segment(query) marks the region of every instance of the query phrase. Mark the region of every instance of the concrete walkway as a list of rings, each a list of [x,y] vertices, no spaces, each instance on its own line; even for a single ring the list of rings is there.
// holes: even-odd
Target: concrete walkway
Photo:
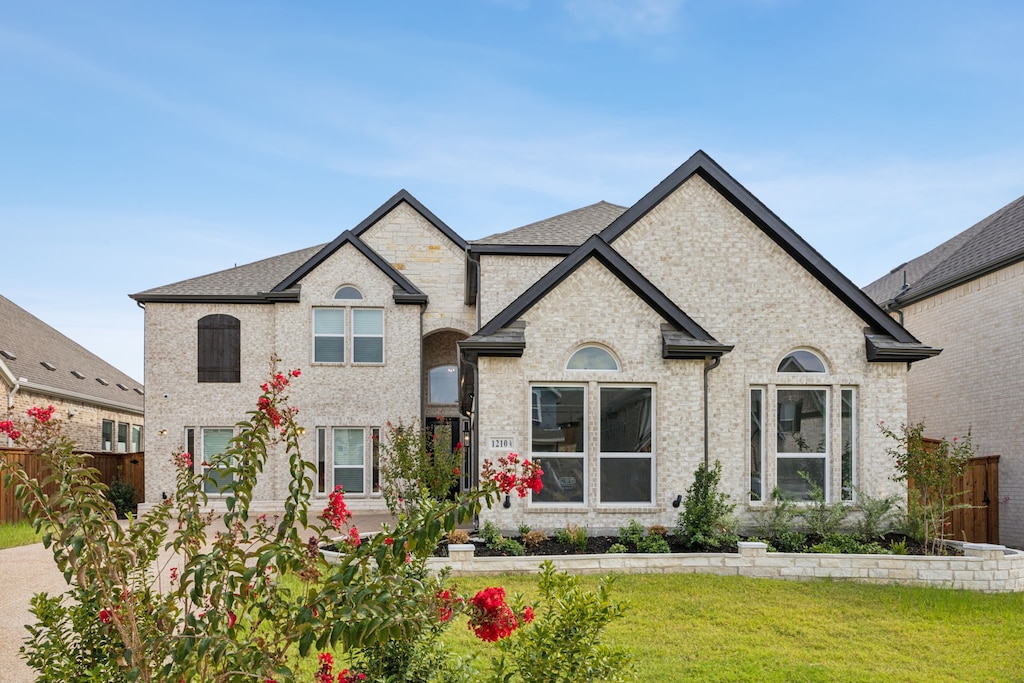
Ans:
[[[56,596],[66,591],[68,586],[53,560],[52,552],[41,544],[30,545],[0,550],[0,680],[4,683],[34,683],[36,673],[29,668],[19,654],[19,649],[28,634],[24,627],[32,618],[29,609],[31,596],[42,591]],[[360,531],[377,531],[383,522],[392,525],[394,521],[390,514],[377,512],[353,510],[353,521]],[[210,529],[211,533],[224,529],[215,522]],[[164,573],[174,564],[168,561]]]

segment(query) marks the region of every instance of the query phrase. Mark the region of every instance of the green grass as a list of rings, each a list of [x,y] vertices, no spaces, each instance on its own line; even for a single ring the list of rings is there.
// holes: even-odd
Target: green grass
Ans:
[[[41,542],[41,536],[34,531],[31,525],[27,522],[12,523],[0,524],[0,549],[32,544]]]
[[[624,575],[617,577],[612,595],[632,605],[625,618],[609,627],[606,643],[627,646],[639,663],[639,681],[834,681],[867,682],[1024,681],[1020,655],[1024,637],[1024,594],[993,595],[943,589],[882,586],[822,581],[808,583],[682,574],[678,575]],[[471,593],[487,585],[503,585],[507,591],[533,595],[535,577],[459,578],[459,589]],[[451,646],[464,654],[488,655],[493,649],[476,641],[465,627],[458,623],[445,634]],[[588,577],[585,585],[592,586],[597,579]]]

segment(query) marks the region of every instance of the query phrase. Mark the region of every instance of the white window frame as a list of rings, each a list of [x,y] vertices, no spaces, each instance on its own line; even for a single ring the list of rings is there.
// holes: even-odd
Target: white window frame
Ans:
[[[618,372],[621,368],[621,363],[615,354],[609,349],[602,345],[590,343],[581,345],[575,349],[566,362],[566,370],[569,372]],[[576,356],[590,349],[595,349],[602,352],[608,356],[614,365],[612,368],[574,368],[570,366]]]
[[[346,307],[314,307],[312,310],[312,345],[311,352],[313,364],[324,365],[332,365],[339,366],[347,364],[349,357],[347,350],[348,344],[348,335],[349,325],[347,311]],[[318,338],[340,338],[342,339],[342,361],[336,361],[318,360],[316,354],[316,342]],[[343,330],[341,334],[333,333],[317,333],[317,315],[319,311],[340,311],[342,315]]]
[[[748,494],[748,501],[758,503],[765,501],[768,496],[765,490],[766,477],[766,426],[765,422],[767,390],[762,386],[751,386],[748,393],[748,413],[750,420],[748,424],[748,434],[750,446],[754,447],[755,443],[752,435],[755,416],[759,423],[759,437],[757,444],[759,463],[759,490],[755,492],[752,486]],[[750,452],[748,462],[750,467],[748,480],[752,482],[754,474],[752,465],[754,454]],[[756,392],[759,396],[758,409],[755,413],[753,402],[753,396]],[[755,494],[759,497],[754,498]]]
[[[337,484],[336,477],[336,469],[361,470],[362,491],[345,491],[346,496],[365,497],[371,493],[379,495],[380,490],[372,491],[375,484],[372,468],[377,465],[380,431],[380,427],[326,426],[316,427],[316,457],[317,475],[314,493],[322,498],[332,492]],[[334,443],[335,432],[342,430],[361,432],[362,454],[362,463],[358,465],[339,465],[335,464]],[[377,435],[377,441],[371,438]]]
[[[351,307],[349,315],[351,319],[352,341],[352,351],[351,356],[353,365],[364,366],[383,365],[386,359],[385,336],[386,329],[385,322],[384,309],[377,307]],[[380,360],[356,362],[355,358],[355,347],[357,339],[366,339],[369,338],[379,338],[381,342]],[[380,334],[357,334],[355,322],[356,314],[362,312],[378,312],[380,316]]]
[[[839,470],[840,500],[844,502],[855,503],[857,498],[856,492],[858,486],[857,457],[859,445],[858,420],[858,395],[857,388],[852,386],[840,386],[840,437]],[[850,485],[848,491],[843,481],[843,435],[842,396],[848,392],[850,393],[850,439],[851,443],[850,458]]]
[[[205,432],[213,430],[221,430],[231,432],[231,439],[235,436],[234,427],[222,427],[210,426],[206,427],[186,427],[185,432],[185,438],[186,450],[193,456],[193,468],[195,472],[203,477],[203,488],[209,497],[220,497],[225,495],[218,491],[206,491],[207,472],[213,468],[209,464],[210,458],[219,455],[215,453],[208,456],[205,451]]]
[[[823,405],[826,412],[823,422],[825,427],[824,444],[825,451],[821,452],[779,452],[778,447],[777,437],[773,446],[775,465],[775,487],[779,489],[779,463],[783,460],[810,459],[822,459],[824,464],[824,483],[823,490],[826,501],[832,501],[831,490],[832,470],[834,462],[833,457],[832,438],[835,432],[834,422],[836,418],[832,404],[833,386],[826,384],[803,384],[799,385],[779,385],[774,388],[775,408],[773,418],[773,430],[779,430],[780,423],[779,412],[779,394],[788,391],[824,391],[824,397]]]
[[[598,421],[596,434],[597,442],[595,450],[598,454],[597,471],[598,484],[597,493],[599,504],[606,507],[637,506],[654,505],[655,501],[657,477],[656,467],[656,390],[654,385],[639,384],[597,383]],[[601,437],[603,409],[603,394],[605,389],[644,389],[650,392],[649,414],[651,441],[650,451],[646,453],[628,453],[606,452],[602,450]],[[650,485],[648,501],[604,501],[601,497],[602,464],[605,459],[625,459],[648,460],[650,464]]]
[[[584,383],[534,382],[527,385],[530,396],[527,434],[529,451],[531,460],[538,462],[543,470],[545,461],[570,458],[583,460],[581,469],[583,481],[578,484],[582,490],[582,501],[538,501],[531,492],[529,505],[541,507],[584,507],[589,505],[589,480],[590,476],[589,439],[590,412],[589,407],[589,385]],[[583,393],[583,413],[581,431],[583,451],[561,453],[555,452],[533,451],[533,423],[543,421],[542,405],[539,400],[535,401],[534,389],[544,388],[558,389],[563,388],[581,389]]]

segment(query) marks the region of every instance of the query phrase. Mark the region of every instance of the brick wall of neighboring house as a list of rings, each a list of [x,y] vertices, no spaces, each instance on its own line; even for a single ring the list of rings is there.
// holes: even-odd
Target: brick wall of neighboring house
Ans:
[[[403,202],[361,235],[361,239],[428,295],[429,301],[423,320],[423,334],[446,328],[460,329],[468,335],[476,329],[475,307],[464,304],[465,254],[461,248],[433,226],[419,213]]]
[[[925,422],[927,437],[952,439],[970,431],[978,455],[999,455],[1000,543],[1017,548],[1024,547],[1024,419],[1024,345],[1024,263],[1017,263],[909,306],[904,311],[904,324],[914,335],[944,349],[941,355],[915,366],[908,376],[908,415],[912,422]]]
[[[736,346],[710,374],[710,458],[723,461],[723,485],[742,514],[748,509],[750,416],[748,399],[751,386],[765,387],[766,419],[771,425],[777,407],[773,392],[777,386],[828,386],[832,415],[838,414],[842,387],[856,391],[856,485],[875,497],[900,492],[877,422],[898,423],[906,419],[905,364],[868,363],[865,358],[864,322],[698,176],[693,177],[611,245],[720,342]],[[658,493],[651,512],[627,514],[646,523],[674,524],[679,511],[667,506],[670,498],[685,491],[703,454],[702,361],[662,361],[657,315],[640,310],[641,302],[588,264],[525,315],[527,350],[522,359],[480,359],[481,442],[507,431],[516,437],[516,447],[528,451],[529,382],[567,378],[563,366],[576,344],[588,340],[605,344],[623,358],[622,380],[657,384]],[[781,359],[795,348],[812,348],[826,361],[827,374],[782,374],[775,372]],[[572,517],[600,527],[609,516],[592,507]],[[566,524],[566,513],[549,515],[530,513],[535,526]],[[840,458],[832,457],[828,474],[833,494],[840,489]],[[773,458],[766,458],[764,474],[769,494],[776,475]],[[840,452],[840,430],[832,430],[830,452]],[[511,509],[521,516],[522,506]]]
[[[480,256],[480,281],[479,285],[480,319],[481,326],[498,314],[527,289],[561,261],[562,257],[546,256],[485,255]]]
[[[281,357],[281,370],[300,368],[303,374],[290,391],[292,403],[300,409],[298,420],[307,430],[301,444],[304,457],[312,461],[316,455],[316,427],[381,428],[388,420],[411,423],[419,417],[420,329],[420,305],[395,305],[393,298],[393,282],[350,245],[345,245],[301,280],[301,302],[269,305],[147,304],[146,323],[147,392],[150,427],[147,431],[147,446],[153,453],[168,452],[182,445],[185,426],[231,427],[255,406],[260,384],[266,379],[272,352]],[[384,309],[384,364],[367,366],[312,364],[312,307],[338,305],[332,295],[343,283],[357,286],[365,297],[355,305]],[[197,383],[196,325],[199,318],[210,313],[225,313],[241,319],[242,379],[238,384]],[[282,500],[285,496],[288,472],[283,452],[275,452],[255,492],[258,500]],[[154,458],[147,470],[147,502],[155,502],[173,485],[173,471]]]
[[[129,425],[127,450],[131,450],[131,425],[141,427],[145,424],[143,415],[136,412],[114,409],[80,401],[64,399],[22,388],[13,396],[13,406],[8,414],[15,420],[28,420],[27,410],[32,407],[53,405],[56,409],[53,417],[62,421],[64,432],[83,450],[103,451],[102,434],[102,424],[105,419],[113,423],[113,442],[110,450],[117,451],[117,427],[119,423]],[[6,389],[6,394],[10,395],[10,389]]]

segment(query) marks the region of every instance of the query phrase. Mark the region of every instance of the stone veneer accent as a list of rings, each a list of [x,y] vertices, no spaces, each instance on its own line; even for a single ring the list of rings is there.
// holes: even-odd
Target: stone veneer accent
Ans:
[[[640,573],[693,573],[789,580],[833,579],[879,584],[917,585],[989,592],[1024,592],[1024,552],[1008,549],[1001,545],[965,543],[963,557],[778,553],[768,553],[764,543],[740,542],[738,553],[615,554],[539,557],[473,557],[473,546],[449,546],[450,558],[428,558],[428,567],[435,572],[450,566],[453,576],[466,576],[538,573],[540,563],[547,558],[559,569],[575,574]]]
[[[970,433],[978,455],[999,455],[999,499],[1000,542],[1016,547],[1024,547],[1024,432],[1020,427],[1024,420],[1024,373],[1018,371],[1024,362],[1021,340],[1024,305],[1024,263],[1017,263],[909,306],[903,312],[905,325],[915,336],[943,349],[942,354],[917,367],[908,375],[908,417],[911,422],[925,422],[925,436],[950,439]]]

